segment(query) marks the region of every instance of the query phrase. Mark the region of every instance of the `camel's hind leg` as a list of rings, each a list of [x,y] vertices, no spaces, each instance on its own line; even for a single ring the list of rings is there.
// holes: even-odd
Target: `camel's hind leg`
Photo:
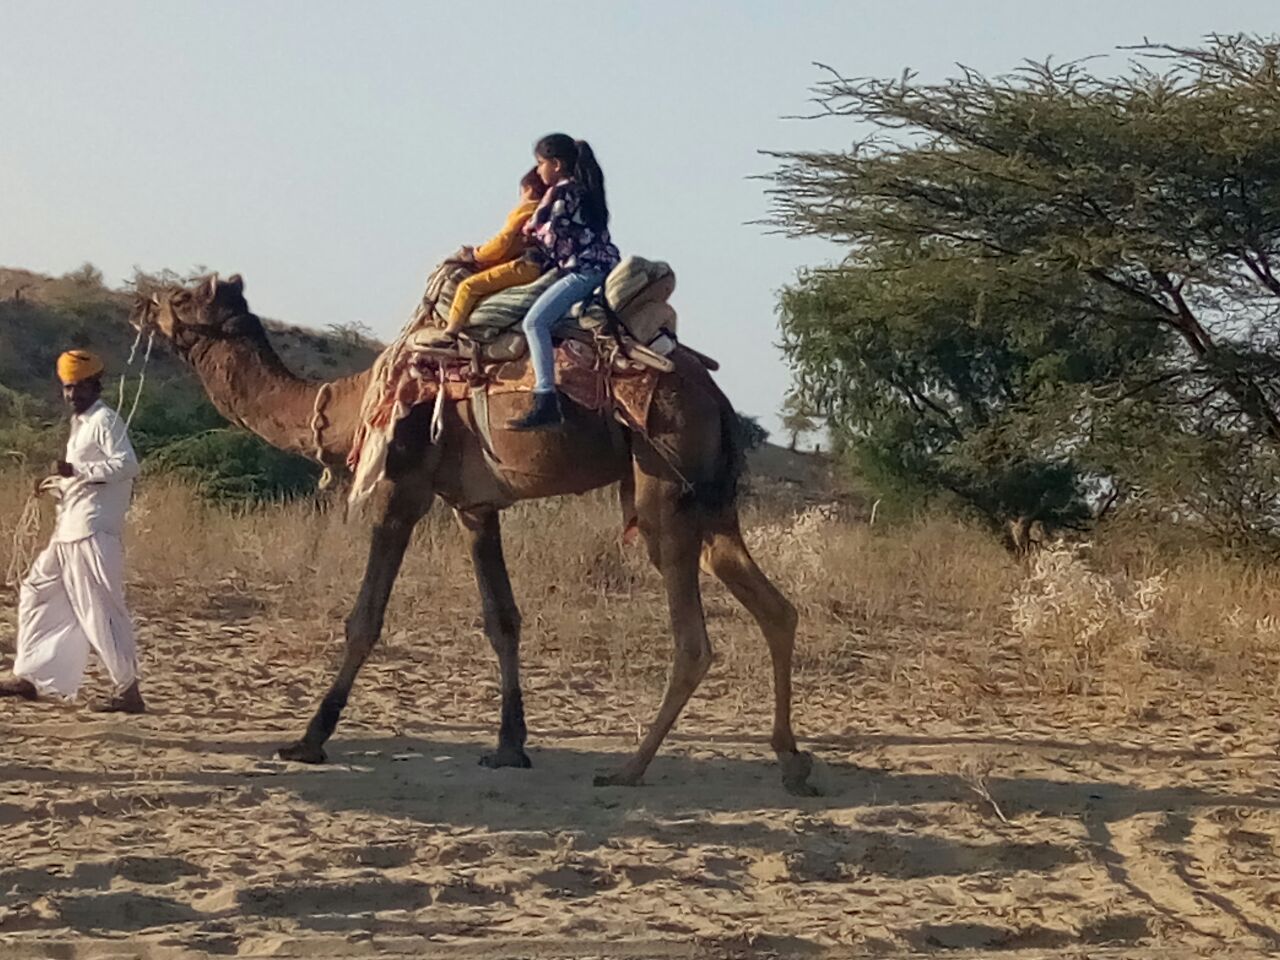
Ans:
[[[320,764],[326,759],[323,746],[335,729],[358,672],[380,635],[386,607],[414,528],[430,507],[433,497],[429,484],[416,476],[400,481],[386,494],[380,517],[373,529],[364,579],[355,605],[346,622],[346,650],[339,672],[301,739],[279,750],[282,759]]]
[[[695,511],[681,511],[679,485],[642,474],[638,476],[637,495],[638,522],[652,561],[662,576],[667,593],[670,617],[675,640],[675,658],[667,690],[655,720],[635,754],[614,774],[596,777],[596,785],[637,785],[661,744],[711,665],[712,653],[706,630],[699,584],[699,555],[702,537]]]
[[[807,796],[816,792],[807,781],[812,768],[812,755],[798,750],[791,720],[792,694],[792,661],[798,616],[793,606],[757,566],[742,539],[736,511],[729,511],[708,526],[703,557],[706,565],[756,620],[768,644],[773,666],[775,703],[771,743],[779,761],[785,788],[793,794]]]
[[[459,520],[469,537],[473,564],[483,610],[485,632],[499,660],[501,688],[501,721],[497,750],[482,756],[480,763],[490,768],[507,767],[529,768],[532,764],[524,749],[527,735],[521,691],[519,653],[521,618],[516,604],[503,554],[500,520],[496,509],[458,513]]]

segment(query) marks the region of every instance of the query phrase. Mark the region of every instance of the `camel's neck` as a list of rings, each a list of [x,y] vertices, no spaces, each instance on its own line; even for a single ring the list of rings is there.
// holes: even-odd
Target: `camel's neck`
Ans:
[[[256,318],[249,317],[242,335],[223,339],[201,339],[185,352],[217,410],[233,423],[245,427],[279,449],[315,458],[316,436],[312,425],[320,382],[302,380],[289,371],[271,347]],[[355,435],[368,370],[333,382],[322,412],[329,423],[320,431],[325,463],[338,465],[344,462]]]

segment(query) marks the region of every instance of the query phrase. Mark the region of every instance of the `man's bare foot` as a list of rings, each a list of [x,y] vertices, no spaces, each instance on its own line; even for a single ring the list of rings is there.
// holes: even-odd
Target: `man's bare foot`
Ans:
[[[38,692],[36,688],[30,681],[15,677],[0,681],[0,697],[19,697],[31,701],[38,699]]]
[[[125,692],[93,704],[90,708],[95,713],[116,713],[139,714],[145,713],[146,708],[140,692],[138,683],[135,681]]]

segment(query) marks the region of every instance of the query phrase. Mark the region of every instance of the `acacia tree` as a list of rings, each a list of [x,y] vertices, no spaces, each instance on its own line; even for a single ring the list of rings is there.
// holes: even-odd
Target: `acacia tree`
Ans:
[[[780,411],[780,421],[789,438],[788,449],[795,451],[800,435],[814,432],[818,427],[818,421],[806,406],[797,393],[789,393],[785,400]]]
[[[1165,429],[1237,444],[1238,436],[1280,448],[1280,323],[1280,42],[1244,36],[1211,38],[1202,48],[1138,47],[1128,71],[1117,78],[1090,73],[1086,63],[1034,64],[995,79],[967,69],[941,84],[921,84],[910,72],[897,79],[850,79],[834,74],[813,90],[822,115],[860,121],[872,130],[846,151],[774,154],[771,225],[791,235],[821,235],[850,249],[842,265],[803,276],[782,298],[784,334],[802,394],[865,448],[888,434],[882,410],[895,404],[916,439],[922,431],[932,437],[915,445],[935,473],[948,452],[990,429],[993,412],[1015,411],[1013,435],[1030,423],[1057,428],[1017,442],[1020,455],[1037,436],[1043,465],[1102,458],[1110,470],[1123,471],[1122,444],[1085,450],[1102,423],[1111,437],[1126,402],[1153,405],[1168,417]],[[873,332],[877,316],[899,317],[897,334]],[[976,449],[999,462],[998,446],[982,440]],[[926,334],[912,342],[910,316]],[[866,386],[848,382],[871,373]]]
[[[906,500],[945,491],[998,525],[1011,521],[1075,524],[1085,519],[1088,465],[1080,461],[1080,435],[1089,425],[1094,387],[1140,369],[1156,371],[1171,339],[1153,326],[1118,327],[1101,321],[1081,301],[1085,294],[1071,275],[1045,276],[1044,271],[974,262],[946,248],[886,246],[863,250],[859,260],[836,269],[810,272],[782,295],[784,346],[794,361],[798,394],[826,414],[838,444],[855,455],[861,472],[884,492]]]

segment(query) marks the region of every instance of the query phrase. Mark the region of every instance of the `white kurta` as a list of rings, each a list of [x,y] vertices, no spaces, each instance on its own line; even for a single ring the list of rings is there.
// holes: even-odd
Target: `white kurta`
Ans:
[[[40,693],[71,697],[79,691],[90,652],[97,654],[107,671],[117,694],[123,692],[137,680],[136,647],[132,625],[124,597],[124,552],[121,538],[138,464],[122,419],[99,400],[82,415],[73,416],[65,458],[76,475],[62,480],[57,522],[51,543],[37,559],[21,586],[15,676],[31,681]]]

